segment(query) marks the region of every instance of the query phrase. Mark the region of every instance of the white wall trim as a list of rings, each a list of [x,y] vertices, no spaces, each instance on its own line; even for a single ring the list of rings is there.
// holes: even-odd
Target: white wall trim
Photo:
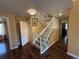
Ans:
[[[17,47],[18,49],[18,45],[10,49],[12,50],[16,49]]]
[[[70,52],[67,52],[67,54],[77,59],[79,59],[79,56],[76,55]]]

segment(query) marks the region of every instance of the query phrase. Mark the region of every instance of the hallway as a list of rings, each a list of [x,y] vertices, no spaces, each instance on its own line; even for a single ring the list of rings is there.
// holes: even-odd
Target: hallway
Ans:
[[[19,48],[12,51],[7,52],[3,55],[0,55],[0,59],[75,59],[71,57],[66,54],[67,50],[67,45],[64,40],[65,39],[60,38],[60,40],[53,45],[53,46],[48,49],[48,51],[44,53],[44,54],[40,56],[39,50],[34,47],[28,43],[29,44],[26,44],[23,48]],[[0,48],[1,48],[1,47],[0,46]]]

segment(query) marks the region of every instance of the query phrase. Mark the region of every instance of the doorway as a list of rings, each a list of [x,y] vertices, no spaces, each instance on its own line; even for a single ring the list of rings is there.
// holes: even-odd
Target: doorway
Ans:
[[[64,44],[64,48],[66,51],[67,53],[68,45],[68,34],[67,36],[68,28],[68,24],[67,20],[63,21],[62,20],[61,27],[62,27],[61,30],[62,34],[61,32],[62,36],[62,40]]]
[[[67,44],[68,42],[68,34],[67,36],[68,29],[68,25],[67,21],[63,22],[62,23],[62,38],[63,38],[65,43]]]
[[[8,52],[10,48],[9,47],[9,39],[8,34],[7,23],[5,18],[0,18],[0,56],[3,55]]]
[[[62,37],[66,37],[67,35],[67,23],[65,22],[63,23],[62,24]]]

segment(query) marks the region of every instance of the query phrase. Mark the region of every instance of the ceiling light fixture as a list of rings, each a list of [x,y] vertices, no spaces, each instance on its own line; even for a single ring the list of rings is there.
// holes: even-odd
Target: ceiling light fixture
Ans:
[[[26,11],[31,15],[34,15],[38,12],[34,9],[30,9]]]
[[[59,16],[62,16],[64,14],[60,13],[59,12]]]

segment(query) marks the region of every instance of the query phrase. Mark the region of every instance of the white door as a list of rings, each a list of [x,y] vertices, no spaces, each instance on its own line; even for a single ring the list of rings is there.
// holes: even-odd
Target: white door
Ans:
[[[24,46],[28,41],[28,23],[24,21],[20,21],[20,25],[21,33],[21,38],[22,46]]]

